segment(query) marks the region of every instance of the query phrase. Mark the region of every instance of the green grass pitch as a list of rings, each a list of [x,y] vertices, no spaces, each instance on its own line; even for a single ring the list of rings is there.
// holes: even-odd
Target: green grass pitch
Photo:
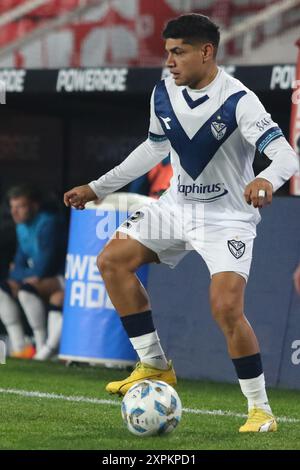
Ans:
[[[184,410],[181,422],[172,434],[160,437],[137,437],[129,433],[122,422],[120,410],[121,399],[107,395],[104,389],[107,381],[123,379],[128,372],[88,366],[68,367],[60,363],[40,363],[10,359],[6,365],[0,365],[0,402],[1,432],[0,449],[23,450],[41,449],[96,450],[191,450],[214,449],[300,449],[300,407],[299,392],[274,389],[269,391],[269,398],[275,414],[279,419],[279,429],[278,433],[238,434],[238,428],[246,419],[240,415],[246,412],[246,403],[237,385],[185,380],[179,380],[177,390],[181,398]]]

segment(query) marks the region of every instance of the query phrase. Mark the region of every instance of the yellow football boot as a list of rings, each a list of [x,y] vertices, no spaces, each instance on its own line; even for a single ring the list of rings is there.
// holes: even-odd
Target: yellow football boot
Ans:
[[[249,412],[247,421],[244,425],[240,427],[239,432],[272,432],[277,431],[277,424],[274,416],[262,409],[255,407],[253,407]]]
[[[136,383],[147,379],[150,380],[157,380],[165,382],[173,386],[177,383],[176,375],[172,365],[171,361],[169,361],[169,367],[165,370],[154,368],[144,363],[138,362],[135,368],[128,378],[121,381],[117,381],[108,383],[106,387],[106,391],[112,394],[125,395],[128,390],[132,386]]]

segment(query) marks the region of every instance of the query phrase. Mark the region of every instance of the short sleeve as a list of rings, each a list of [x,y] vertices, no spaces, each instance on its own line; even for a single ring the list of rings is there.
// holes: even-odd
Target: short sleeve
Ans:
[[[163,130],[159,120],[155,113],[154,96],[156,87],[155,87],[152,93],[150,103],[150,120],[149,131],[148,136],[150,140],[157,142],[168,140]]]
[[[236,114],[237,123],[240,131],[244,138],[262,154],[271,141],[283,136],[282,130],[279,127],[272,119],[270,114],[266,110],[256,95],[250,91],[240,99],[237,105]]]

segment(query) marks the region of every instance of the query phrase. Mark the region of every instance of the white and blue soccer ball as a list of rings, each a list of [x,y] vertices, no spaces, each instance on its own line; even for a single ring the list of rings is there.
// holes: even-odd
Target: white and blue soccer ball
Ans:
[[[182,407],[180,398],[174,388],[164,382],[160,381],[144,380],[132,386],[125,395],[122,402],[121,411],[123,419],[129,431],[138,436],[142,436],[159,435],[169,433],[174,430],[180,421],[182,413]]]

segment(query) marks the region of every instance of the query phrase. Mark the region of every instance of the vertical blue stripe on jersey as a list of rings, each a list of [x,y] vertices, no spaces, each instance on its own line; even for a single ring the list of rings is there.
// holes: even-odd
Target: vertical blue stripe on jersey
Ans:
[[[266,131],[264,133],[257,141],[256,144],[257,150],[261,153],[263,152],[270,142],[278,138],[283,136],[283,132],[282,131],[278,126],[274,126]]]
[[[208,119],[191,139],[187,135],[180,123],[173,109],[164,81],[162,81],[156,86],[154,98],[155,112],[161,123],[166,135],[170,141],[172,146],[179,156],[182,168],[195,180],[202,172],[218,150],[237,127],[235,112],[237,104],[241,97],[245,95],[247,91],[240,91],[229,96],[220,108]],[[214,122],[226,125],[226,131],[223,137],[218,140],[213,134],[211,126]],[[163,121],[168,118],[166,122]]]

